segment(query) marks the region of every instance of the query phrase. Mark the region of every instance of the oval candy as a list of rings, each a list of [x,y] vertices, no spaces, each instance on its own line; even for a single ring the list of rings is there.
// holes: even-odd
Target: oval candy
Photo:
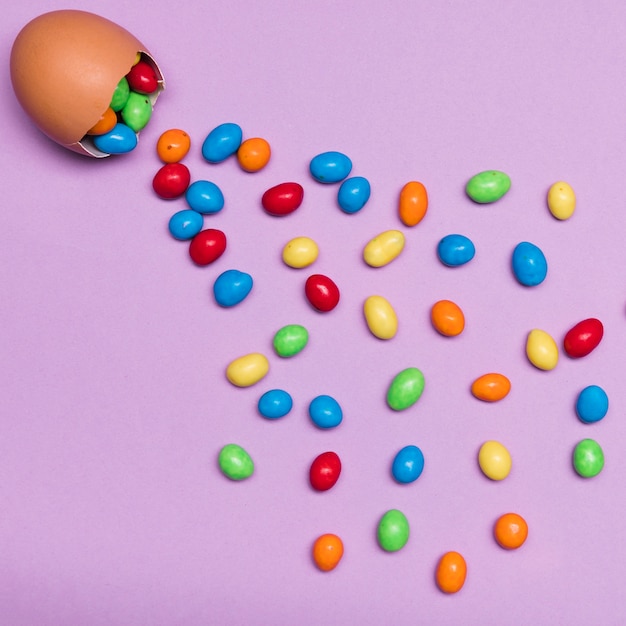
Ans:
[[[263,354],[257,353],[251,353],[234,359],[227,367],[226,372],[227,379],[234,385],[238,387],[248,387],[254,385],[265,377],[269,370],[269,361]]]
[[[319,395],[310,402],[308,411],[311,419],[316,426],[322,429],[328,429],[337,427],[342,422],[343,414],[341,407],[337,401],[332,397],[328,395]]]
[[[202,214],[215,214],[222,210],[224,206],[224,196],[221,190],[215,183],[205,180],[194,181],[186,190],[185,198],[190,208]]]
[[[242,130],[240,126],[234,123],[224,123],[211,130],[205,139],[202,146],[202,154],[205,160],[211,163],[219,163],[236,153],[240,146],[242,141]]]
[[[237,151],[237,159],[240,166],[243,170],[250,173],[260,171],[268,164],[271,157],[271,150],[270,145],[265,139],[256,137],[247,139],[241,143]]]
[[[388,552],[395,552],[403,548],[408,541],[410,533],[409,523],[405,515],[400,511],[396,509],[391,509],[386,512],[379,521],[377,532],[378,543],[382,549]]]
[[[219,305],[227,308],[232,307],[242,302],[248,296],[252,289],[253,285],[253,280],[250,274],[235,269],[231,269],[225,271],[218,276],[214,282],[213,288],[214,298]]]
[[[196,265],[203,266],[209,265],[218,259],[224,252],[226,248],[226,236],[222,231],[215,229],[206,229],[201,231],[191,239],[189,246],[189,254],[192,260]]]
[[[254,462],[246,450],[237,444],[227,444],[221,450],[218,457],[219,466],[223,474],[230,479],[237,481],[243,480],[251,476],[254,471]]]
[[[605,461],[603,450],[595,440],[587,438],[580,441],[575,447],[573,453],[573,465],[576,472],[583,478],[590,478],[596,476],[602,471]]]
[[[308,277],[305,283],[305,295],[311,305],[317,310],[321,312],[328,312],[334,309],[337,305],[340,298],[340,293],[336,284],[327,276],[320,274],[315,274]]]
[[[495,202],[504,196],[509,190],[511,185],[511,181],[508,175],[503,172],[495,170],[486,170],[475,175],[466,183],[466,193],[474,202],[483,204]]]
[[[520,242],[514,249],[512,256],[512,269],[515,277],[519,283],[525,286],[536,286],[544,281],[547,275],[548,267],[546,259],[544,254],[539,247],[529,242]]]
[[[114,90],[109,106],[113,111],[118,112],[122,110],[130,95],[130,87],[127,79],[124,75],[118,82]]]
[[[264,393],[259,399],[257,407],[260,414],[267,419],[278,419],[287,415],[291,410],[293,406],[293,399],[289,393],[280,389],[271,389]]]
[[[380,339],[387,340],[392,338],[396,335],[398,327],[398,321],[396,313],[390,303],[382,296],[375,295],[367,298],[364,303],[364,314],[368,328],[373,335]]]
[[[457,304],[449,300],[440,300],[433,305],[431,309],[431,321],[433,326],[441,335],[449,337],[457,336],[463,332],[465,325],[465,318],[462,310]]]
[[[511,471],[512,461],[509,451],[500,443],[496,441],[487,441],[481,446],[478,456],[478,461],[480,468],[485,476],[494,481],[500,481],[507,477]]]
[[[313,559],[317,567],[324,572],[333,570],[338,565],[344,554],[344,549],[342,540],[337,535],[330,533],[319,536],[314,543],[312,553]]]
[[[184,209],[172,215],[168,223],[168,228],[171,235],[178,240],[190,240],[202,230],[203,224],[203,217],[198,213],[190,209]]]
[[[421,182],[415,181],[410,181],[404,185],[400,193],[398,207],[398,215],[403,224],[408,227],[412,227],[420,223],[426,214],[428,207],[428,196],[426,188]]]
[[[154,190],[159,197],[163,199],[173,199],[182,196],[186,191],[189,185],[191,176],[188,167],[182,163],[167,163],[160,168],[154,176],[152,185]]]
[[[189,136],[185,131],[178,129],[169,129],[161,134],[157,142],[156,150],[160,160],[166,163],[171,163],[180,162],[186,156],[190,149],[191,141]]]
[[[369,181],[363,177],[351,177],[343,181],[338,190],[338,204],[342,211],[349,214],[353,214],[361,210],[369,200],[371,192],[371,187]]]
[[[352,169],[352,162],[345,154],[335,151],[329,151],[317,155],[311,160],[309,168],[311,174],[316,181],[323,183],[334,183],[339,182],[346,178],[350,173]]]
[[[392,465],[392,475],[396,481],[403,484],[407,484],[415,481],[421,476],[424,466],[424,456],[420,448],[414,445],[408,445],[399,450],[395,456]]]
[[[440,261],[445,265],[449,267],[458,267],[466,264],[474,258],[475,254],[475,247],[472,241],[466,236],[459,234],[451,234],[442,238],[439,242],[437,248],[437,254]]]
[[[271,215],[276,216],[285,216],[295,211],[302,204],[304,192],[303,187],[299,184],[295,182],[285,182],[272,187],[265,191],[261,200],[262,205],[265,211]]]
[[[603,324],[597,318],[589,318],[579,322],[568,331],[564,337],[563,346],[567,355],[573,358],[580,358],[586,356],[596,348],[602,340],[604,331]]]
[[[151,94],[157,90],[158,86],[158,78],[152,66],[144,60],[141,60],[132,66],[130,71],[125,75],[131,90],[140,94]]]
[[[525,542],[528,535],[528,527],[527,523],[523,517],[515,513],[506,513],[498,518],[494,525],[494,537],[497,543],[503,548],[509,550],[519,549]]]
[[[315,241],[308,237],[301,236],[291,239],[284,247],[282,253],[283,262],[290,267],[297,269],[307,267],[314,263],[317,259],[319,254],[319,249]]]
[[[381,233],[368,242],[363,251],[363,257],[366,263],[372,267],[381,267],[386,265],[398,257],[404,248],[405,244],[405,238],[402,232],[398,230],[389,230]]]
[[[594,423],[599,421],[605,417],[608,411],[609,405],[608,397],[604,389],[596,385],[590,385],[581,390],[577,398],[576,405],[576,413],[580,420],[586,423]]]
[[[501,400],[509,394],[511,387],[510,380],[505,376],[499,373],[488,373],[481,376],[474,381],[471,386],[471,393],[478,399],[487,402],[496,402]]]
[[[537,368],[546,371],[554,369],[557,365],[559,356],[557,344],[553,338],[545,331],[538,329],[532,329],[527,337],[526,346],[526,354],[529,361]]]
[[[285,326],[278,330],[274,336],[273,342],[273,346],[278,356],[285,357],[291,357],[301,352],[308,343],[309,335],[308,331],[304,326],[297,324],[291,324]]]
[[[108,107],[102,115],[96,124],[89,129],[86,134],[93,135],[101,135],[112,130],[117,122],[117,116],[111,107]]]
[[[309,472],[309,478],[311,486],[317,491],[326,491],[332,488],[338,481],[341,471],[341,462],[339,457],[334,451],[328,451],[317,456],[312,463]]]
[[[548,192],[547,198],[547,202],[550,213],[558,220],[567,220],[573,215],[576,205],[576,199],[575,192],[569,184],[563,181],[558,181],[551,186]]]
[[[151,100],[145,95],[131,91],[128,99],[121,111],[121,116],[124,123],[136,133],[142,130],[149,122],[152,114],[153,108]]]
[[[390,408],[396,411],[404,410],[415,404],[420,398],[424,390],[425,382],[423,373],[417,368],[413,367],[409,367],[399,372],[393,379],[387,391],[387,402]]]
[[[94,144],[98,150],[111,154],[124,154],[133,150],[137,145],[137,135],[127,124],[117,123],[110,131],[93,137]]]
[[[438,588],[445,593],[451,594],[456,593],[461,590],[465,583],[467,574],[467,566],[464,558],[459,552],[451,551],[444,554],[439,560],[436,568],[435,577]]]

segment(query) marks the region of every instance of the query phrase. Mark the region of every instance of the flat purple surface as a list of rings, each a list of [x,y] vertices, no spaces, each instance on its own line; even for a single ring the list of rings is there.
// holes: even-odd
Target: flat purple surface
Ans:
[[[376,624],[625,624],[626,331],[624,284],[624,232],[626,4],[619,2],[318,2],[231,2],[73,3],[120,23],[148,45],[166,75],[167,87],[134,153],[98,162],[58,149],[28,122],[10,88],[8,61],[12,41],[25,22],[54,7],[42,0],[8,5],[0,22],[3,199],[0,215],[2,432],[0,438],[0,614],[5,625]],[[160,200],[151,190],[157,136],[170,127],[184,128],[193,139],[186,162],[193,178],[217,182],[227,199],[223,212],[205,218],[205,225],[226,232],[228,249],[215,264],[199,269],[167,231],[169,216],[186,202]],[[603,320],[606,335],[598,348],[583,360],[562,359],[550,373],[536,370],[524,356],[525,335],[535,327],[549,332],[560,345],[567,329],[588,316]],[[215,166],[203,161],[199,147],[210,130],[226,120],[240,124],[246,137],[263,136],[274,149],[270,166],[256,174],[244,173],[233,159]],[[336,205],[337,186],[318,185],[308,174],[309,159],[326,150],[343,150],[372,185],[372,197],[360,214],[344,215]],[[511,275],[510,255],[517,242],[538,244],[549,262],[548,278],[537,288],[522,288]],[[397,372],[412,365],[425,372],[426,390],[417,405],[399,414],[385,406],[386,387]],[[463,194],[467,178],[484,169],[503,169],[513,180],[510,193],[494,205],[475,205]],[[400,332],[388,343],[372,337],[363,319],[362,302],[373,293],[385,296],[398,312]],[[362,261],[363,246],[378,233],[396,227],[406,234],[405,252],[389,266],[373,270]],[[416,228],[404,228],[395,212],[399,190],[410,179],[424,182],[431,198],[428,214]],[[212,298],[213,280],[231,267],[254,275],[251,295],[234,309],[221,309]],[[225,368],[234,357],[257,351],[267,355],[272,366],[265,380],[245,390],[226,381]],[[259,205],[264,190],[286,180],[303,184],[304,203],[292,216],[272,218]],[[377,520],[391,507],[406,513],[412,533],[404,550],[389,555],[376,542]],[[433,583],[436,561],[447,550],[461,551],[469,566],[462,592],[446,597]],[[488,481],[477,466],[477,450],[490,438],[505,444],[514,459],[512,473],[502,482]],[[438,336],[429,323],[430,306],[443,298],[456,301],[466,313],[467,330],[454,340]],[[529,524],[529,539],[519,551],[504,552],[491,537],[494,520],[507,511],[519,512]],[[252,479],[234,484],[219,472],[216,455],[230,441],[246,447],[257,465]],[[303,293],[309,273],[327,273],[342,290],[339,307],[325,315],[312,310]],[[607,458],[603,473],[585,481],[571,468],[572,447],[585,436],[598,440]],[[338,452],[344,470],[335,488],[319,494],[308,486],[309,463],[326,449]],[[604,387],[611,403],[606,419],[590,426],[579,421],[573,409],[578,392],[590,383]],[[451,232],[469,236],[478,250],[470,265],[445,268],[434,254],[438,240]],[[425,471],[416,483],[399,486],[389,474],[394,454],[411,443],[424,451]],[[282,245],[299,234],[314,238],[322,252],[312,268],[296,271],[281,263]],[[312,542],[327,531],[342,537],[346,554],[336,570],[322,574],[310,560]],[[501,403],[483,404],[469,394],[471,381],[490,370],[509,376],[513,390]],[[287,323],[303,324],[310,332],[309,346],[295,358],[281,359],[272,351],[273,334]],[[573,219],[560,223],[547,212],[546,190],[559,179],[571,183],[579,200]],[[319,431],[306,416],[309,401],[321,393],[339,400],[345,419],[335,430]],[[255,409],[260,394],[274,387],[290,391],[295,408],[282,420],[265,421]]]

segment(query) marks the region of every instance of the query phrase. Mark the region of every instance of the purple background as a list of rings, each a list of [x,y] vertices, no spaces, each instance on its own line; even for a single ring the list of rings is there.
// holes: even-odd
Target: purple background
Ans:
[[[73,3],[120,23],[146,43],[164,72],[168,84],[134,153],[101,162],[58,149],[29,123],[10,90],[8,58],[12,41],[25,22],[55,6],[36,0],[10,4],[0,21],[3,208],[0,214],[2,401],[0,448],[0,614],[5,624],[457,624],[618,624],[626,622],[624,505],[625,461],[624,174],[626,164],[623,69],[626,48],[626,4],[576,1],[474,2],[231,2]],[[162,201],[150,189],[159,164],[153,147],[162,131],[181,126],[192,136],[193,149],[185,160],[194,178],[216,181],[227,197],[224,211],[204,221],[228,235],[228,251],[213,265],[199,269],[167,231],[168,218],[185,200]],[[562,355],[556,370],[541,373],[524,355],[525,336],[533,328],[545,329],[560,343],[571,325],[591,315],[603,320],[606,336],[597,351],[577,362]],[[265,136],[274,148],[270,165],[258,174],[243,173],[232,159],[216,167],[201,160],[200,145],[210,129],[227,120],[241,124],[245,137]],[[353,174],[369,177],[374,192],[363,212],[347,216],[336,207],[336,186],[320,186],[308,175],[308,162],[317,152],[341,149],[353,159]],[[549,259],[549,278],[536,289],[521,288],[510,275],[510,251],[522,239],[537,243]],[[396,414],[385,405],[386,388],[395,373],[408,366],[421,367],[428,382],[419,404]],[[473,173],[493,167],[510,173],[511,192],[495,205],[477,206],[464,197],[464,184]],[[363,322],[362,303],[371,294],[385,295],[397,311],[401,330],[389,343],[374,339]],[[212,285],[219,272],[232,268],[251,272],[255,282],[251,296],[235,309],[220,309],[212,299]],[[233,358],[252,351],[264,352],[272,362],[268,378],[246,390],[229,385],[223,371]],[[263,190],[289,179],[304,184],[305,203],[290,217],[272,218],[259,207]],[[422,180],[430,194],[429,213],[417,228],[405,229],[395,214],[399,189],[409,180]],[[361,259],[364,244],[390,227],[405,230],[407,247],[392,265],[372,270]],[[305,278],[316,271],[330,275],[341,288],[341,304],[329,314],[315,313],[302,295]],[[390,555],[377,547],[377,521],[390,507],[404,511],[412,535],[404,550]],[[433,584],[436,561],[447,550],[461,551],[469,566],[462,592],[447,597]],[[240,443],[253,456],[257,471],[249,481],[234,484],[219,473],[216,454],[228,442]],[[428,323],[431,304],[444,297],[456,301],[466,313],[467,330],[456,339],[441,338]],[[514,459],[510,477],[495,484],[480,474],[477,449],[488,438],[503,442]],[[434,255],[438,239],[452,231],[468,235],[477,246],[476,258],[464,268],[444,268]],[[519,551],[505,552],[492,540],[493,521],[508,510],[522,514],[529,524],[529,539]],[[597,425],[583,425],[573,412],[577,393],[588,384],[602,385],[610,397],[609,415]],[[312,492],[307,477],[310,461],[325,450],[336,450],[344,465],[339,483],[327,493]],[[595,438],[605,450],[606,467],[598,477],[583,481],[571,468],[571,449],[584,437]],[[420,446],[427,460],[419,481],[403,487],[392,480],[389,467],[396,451],[408,443]],[[279,260],[283,243],[300,234],[316,239],[322,254],[310,270],[291,270]],[[346,553],[336,571],[321,574],[310,560],[311,544],[324,531],[342,536]],[[307,402],[322,392],[337,397],[346,415],[339,429],[318,431],[307,417]],[[311,333],[308,348],[294,359],[282,360],[271,351],[274,332],[287,323],[303,323]],[[487,371],[500,371],[512,379],[512,392],[502,403],[482,404],[469,394],[470,382]],[[573,219],[559,223],[546,210],[546,190],[557,180],[568,180],[578,195]],[[255,409],[260,393],[277,386],[292,393],[295,409],[281,421],[265,421]]]

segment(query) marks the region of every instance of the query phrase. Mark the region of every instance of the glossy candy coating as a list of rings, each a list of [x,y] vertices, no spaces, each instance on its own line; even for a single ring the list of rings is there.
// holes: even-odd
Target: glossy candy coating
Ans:
[[[130,127],[133,131],[138,132],[147,125],[151,118],[153,109],[151,100],[145,95],[131,91],[128,99],[121,112],[122,119],[125,124]]]
[[[480,468],[485,476],[495,481],[499,481],[504,479],[509,475],[512,465],[512,460],[509,452],[502,444],[496,441],[488,441],[483,443],[479,451],[478,457],[478,461]]]
[[[269,361],[263,354],[257,353],[251,353],[234,359],[227,367],[226,372],[227,379],[234,385],[238,387],[248,387],[257,383],[265,377],[269,370]]]
[[[416,226],[426,215],[428,207],[428,196],[426,188],[421,182],[415,181],[410,181],[404,185],[400,193],[398,205],[398,215],[401,221],[405,226],[410,227]]]
[[[405,244],[405,238],[403,233],[398,230],[389,230],[381,233],[368,242],[363,251],[363,257],[365,261],[369,266],[378,268],[386,265],[398,257],[404,248]]]
[[[497,543],[503,548],[509,550],[513,550],[522,546],[526,540],[528,535],[528,526],[523,517],[515,513],[506,513],[498,518],[494,525],[494,537]]]
[[[219,466],[223,474],[231,480],[240,481],[248,478],[254,473],[254,462],[246,450],[237,444],[227,444],[221,449],[218,459]]]
[[[419,478],[423,471],[424,465],[424,456],[420,448],[414,445],[407,445],[397,452],[392,463],[392,474],[395,480],[400,483],[405,484],[413,482]]]
[[[325,491],[331,489],[338,481],[341,471],[341,462],[339,457],[334,451],[329,451],[321,454],[316,457],[310,466],[309,477],[311,486],[317,491]]]
[[[122,123],[117,123],[109,132],[94,136],[93,139],[94,144],[98,150],[111,154],[124,154],[133,150],[137,145],[137,137],[134,131],[129,127]]]
[[[169,129],[161,134],[157,142],[156,148],[157,154],[161,161],[165,163],[174,163],[179,162],[188,154],[191,144],[190,136],[184,131],[180,129]]]
[[[140,94],[151,94],[157,90],[158,84],[158,78],[152,66],[145,61],[141,60],[132,66],[130,70],[126,75],[129,86],[131,90]]]
[[[273,346],[277,355],[283,357],[291,357],[299,353],[306,347],[309,338],[309,334],[307,330],[304,326],[297,324],[291,324],[283,327],[276,332],[273,339]]]
[[[330,151],[319,154],[312,159],[309,166],[310,172],[314,179],[322,183],[334,183],[339,182],[346,178],[350,173],[352,169],[352,162],[345,154],[335,151]]]
[[[313,561],[320,570],[325,572],[333,570],[339,563],[344,553],[344,548],[342,540],[338,536],[334,534],[327,533],[317,538],[313,545],[312,554]]]
[[[119,81],[114,90],[110,103],[110,107],[113,111],[118,112],[122,110],[128,99],[130,94],[130,87],[127,79],[124,75]]]
[[[186,191],[189,185],[191,176],[188,167],[181,163],[169,163],[162,166],[154,176],[152,185],[154,190],[160,198],[167,199],[173,199],[182,196]]]
[[[576,205],[576,199],[575,192],[569,184],[563,181],[558,181],[551,186],[548,192],[547,198],[547,202],[550,213],[557,219],[562,220],[567,220],[573,215]]]
[[[242,142],[237,151],[237,159],[240,166],[243,170],[250,173],[260,171],[268,164],[271,157],[271,150],[270,145],[264,138],[249,138]]]
[[[379,521],[377,532],[378,543],[382,549],[388,552],[395,552],[403,548],[408,541],[410,533],[410,529],[408,521],[405,515],[400,511],[396,509],[391,509],[386,512]]]
[[[338,304],[340,297],[339,289],[332,279],[322,274],[313,274],[306,279],[305,286],[305,295],[311,305],[317,310],[321,312],[328,312],[334,309]]]
[[[478,399],[487,402],[496,402],[501,400],[509,394],[511,387],[510,380],[505,376],[499,373],[487,373],[475,379],[471,386],[471,393]]]
[[[589,318],[579,322],[568,331],[564,337],[563,346],[567,355],[573,358],[580,358],[586,356],[596,348],[602,340],[604,331],[603,324],[597,318]]]
[[[440,300],[432,306],[430,315],[432,325],[441,335],[449,337],[457,336],[462,333],[465,327],[465,318],[462,310],[457,304],[449,300]]]
[[[437,254],[440,261],[445,265],[449,267],[458,267],[466,264],[474,258],[475,254],[475,247],[472,241],[466,236],[459,234],[451,234],[442,238],[439,242],[437,248]]]
[[[479,173],[473,176],[466,185],[466,193],[474,202],[481,203],[491,203],[496,201],[503,197],[509,190],[511,185],[511,181],[508,175],[503,172],[495,170],[488,170]]]
[[[579,442],[575,447],[573,453],[573,465],[576,472],[583,478],[590,478],[599,474],[603,469],[605,460],[603,450],[595,440],[587,438]]]
[[[425,384],[425,379],[423,373],[418,368],[410,367],[399,372],[393,379],[389,386],[386,397],[388,406],[396,411],[404,410],[415,404],[420,398],[423,392]]]
[[[596,385],[590,385],[581,390],[577,398],[576,405],[576,413],[580,420],[586,423],[594,423],[599,421],[605,417],[608,411],[609,405],[609,401],[608,396],[602,388]]]
[[[202,154],[205,160],[211,163],[219,163],[225,160],[230,156],[236,153],[240,146],[242,141],[242,130],[240,126],[234,123],[224,123],[211,130],[205,139],[202,146]]]
[[[526,354],[529,361],[537,368],[546,371],[554,369],[558,362],[559,354],[557,345],[554,339],[545,331],[538,329],[532,329],[527,337],[526,346]]]
[[[543,282],[547,276],[548,266],[545,256],[539,247],[529,242],[520,242],[514,249],[512,256],[512,269],[515,277],[519,283],[525,286],[536,286]]]
[[[185,198],[190,208],[202,214],[213,214],[217,213],[223,209],[225,201],[222,191],[215,183],[205,180],[198,180],[190,184],[185,193]]]
[[[271,389],[263,394],[259,399],[258,404],[258,410],[261,415],[267,419],[278,419],[287,415],[291,410],[293,406],[293,399],[289,393],[280,389]]]
[[[328,429],[336,427],[342,422],[343,414],[341,407],[337,401],[332,397],[328,395],[319,395],[310,402],[308,410],[310,418],[316,426],[322,429]]]
[[[169,220],[168,227],[170,233],[176,240],[189,240],[196,236],[202,230],[203,224],[203,217],[198,213],[190,209],[184,209],[173,214]]]
[[[228,308],[236,305],[240,303],[248,296],[252,289],[253,285],[253,280],[251,274],[234,269],[230,269],[221,273],[214,282],[213,287],[213,292],[215,300],[220,306]]]
[[[189,254],[192,260],[196,265],[203,266],[209,265],[218,259],[224,252],[226,248],[226,236],[222,231],[215,229],[204,229],[191,240],[189,247]]]
[[[377,295],[368,297],[365,301],[363,309],[367,325],[371,333],[376,337],[380,339],[387,340],[392,338],[396,335],[398,327],[398,321],[396,313],[390,303],[384,297]]]
[[[283,182],[265,191],[261,199],[261,203],[265,211],[271,215],[276,216],[285,216],[295,211],[302,204],[304,193],[303,187],[299,183],[293,182]]]
[[[319,249],[317,244],[312,238],[302,236],[296,237],[287,242],[284,247],[282,253],[282,259],[285,264],[292,268],[299,269],[310,266],[317,260],[319,253]]]
[[[467,566],[464,558],[459,552],[451,551],[444,554],[438,562],[435,573],[435,579],[438,587],[442,592],[450,594],[456,593],[461,590],[465,583],[467,572]]]
[[[108,107],[94,126],[87,131],[87,135],[101,135],[110,132],[115,126],[117,122],[117,116],[115,111],[109,107]]]
[[[369,200],[371,192],[371,187],[369,181],[363,177],[352,177],[344,180],[339,187],[337,199],[339,207],[346,213],[353,214],[361,210]]]

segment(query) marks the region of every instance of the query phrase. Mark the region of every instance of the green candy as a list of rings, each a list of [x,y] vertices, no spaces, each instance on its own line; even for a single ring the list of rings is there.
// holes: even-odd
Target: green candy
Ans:
[[[273,345],[277,354],[282,357],[290,357],[295,355],[304,349],[308,342],[309,336],[307,329],[300,325],[296,324],[290,324],[277,331],[273,340]]]
[[[150,100],[146,95],[130,91],[128,99],[121,112],[122,118],[125,124],[130,127],[133,131],[137,132],[144,128],[149,121],[152,114],[152,104]]]
[[[410,531],[408,521],[404,514],[400,510],[393,509],[386,512],[382,517],[379,523],[377,533],[378,541],[381,548],[388,552],[394,552],[399,550],[405,546],[409,538]]]
[[[411,367],[403,370],[395,376],[390,385],[387,394],[387,402],[390,407],[397,411],[407,409],[418,401],[423,392],[425,384],[425,380],[422,372],[418,368]]]
[[[251,476],[254,471],[254,463],[250,456],[241,446],[234,444],[227,444],[221,449],[218,460],[221,471],[226,477],[236,481],[243,480]]]
[[[469,180],[466,186],[466,193],[473,201],[482,204],[495,202],[504,196],[509,190],[511,185],[511,181],[508,175],[502,172],[494,170],[489,170],[477,174]]]
[[[130,93],[130,89],[129,84],[126,77],[122,77],[118,83],[114,91],[110,104],[111,109],[117,112],[122,110],[128,100]]]
[[[585,478],[593,477],[600,473],[604,466],[604,455],[601,447],[594,439],[585,439],[576,444],[573,454],[573,462],[574,468],[579,475]]]

